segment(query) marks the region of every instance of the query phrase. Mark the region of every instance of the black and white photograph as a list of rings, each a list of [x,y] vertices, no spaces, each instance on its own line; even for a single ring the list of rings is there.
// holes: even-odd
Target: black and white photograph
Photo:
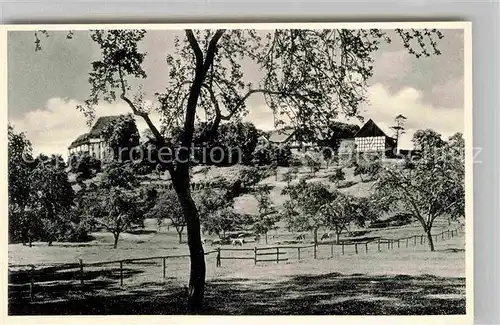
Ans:
[[[4,27],[5,39],[7,175],[8,206],[4,209],[8,255],[7,311],[9,316],[243,315],[418,316],[470,315],[472,300],[472,164],[475,156],[471,136],[471,30],[468,22],[422,23],[131,25],[24,25]]]

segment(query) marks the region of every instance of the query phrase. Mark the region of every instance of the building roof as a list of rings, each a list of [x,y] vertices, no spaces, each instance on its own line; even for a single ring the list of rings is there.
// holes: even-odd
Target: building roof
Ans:
[[[394,138],[390,135],[393,133],[388,125],[384,123],[379,121],[375,122],[374,120],[370,119],[360,128],[360,130],[353,136],[356,137],[379,136],[385,136],[390,138],[392,139]]]
[[[117,120],[124,116],[122,115],[118,115],[116,116],[107,116],[99,117],[92,128],[89,133],[94,137],[99,137],[104,129],[105,126],[109,123]]]
[[[77,147],[81,145],[89,143],[89,140],[93,138],[99,138],[106,125],[111,122],[117,120],[123,116],[121,114],[116,116],[107,116],[99,117],[89,132],[83,134],[79,136],[70,144],[69,149]]]
[[[75,147],[77,147],[83,144],[88,143],[88,142],[90,138],[90,134],[88,133],[86,133],[79,136],[70,144],[69,149],[71,149]]]

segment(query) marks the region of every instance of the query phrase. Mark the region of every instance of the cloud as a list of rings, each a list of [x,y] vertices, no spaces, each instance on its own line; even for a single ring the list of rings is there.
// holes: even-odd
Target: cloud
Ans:
[[[35,154],[42,153],[48,154],[57,153],[67,156],[67,149],[71,142],[80,135],[89,131],[86,118],[76,107],[81,103],[73,99],[52,98],[47,101],[46,105],[42,108],[31,111],[25,114],[20,118],[15,118],[10,121],[14,126],[16,132],[26,132],[27,137],[32,143]],[[119,102],[111,104],[105,103],[99,104],[96,108],[96,117],[131,113],[130,108],[124,103]],[[147,128],[146,123],[140,118],[136,118],[137,127],[141,133]],[[151,118],[156,126],[160,117],[152,113]]]
[[[436,106],[424,102],[422,92],[414,88],[408,87],[401,90],[393,94],[382,84],[376,84],[368,88],[368,95],[369,101],[362,108],[364,116],[388,125],[393,125],[394,119],[398,114],[402,114],[407,117],[406,124],[406,132],[400,139],[400,148],[413,148],[411,138],[416,130],[430,128],[438,132],[445,139],[457,132],[464,132],[464,113],[462,107],[456,107],[452,108]]]
[[[244,120],[252,122],[259,129],[265,131],[274,130],[274,117],[272,109],[264,103],[260,103],[262,104],[257,104],[249,106],[249,113],[245,116]]]
[[[406,116],[406,133],[400,139],[400,148],[412,148],[411,138],[415,131],[419,129],[431,128],[442,134],[444,139],[455,133],[464,131],[464,113],[461,107],[448,108],[429,104],[424,101],[422,92],[412,87],[406,87],[395,93],[391,93],[386,85],[378,83],[368,88],[368,102],[361,108],[362,114],[366,119],[371,118],[377,122],[382,122],[387,125],[393,125],[394,118],[399,114]],[[75,108],[80,103],[73,99],[51,98],[44,107],[27,113],[20,118],[11,120],[17,132],[25,131],[33,145],[35,153],[59,153],[66,157],[68,145],[79,135],[89,131],[84,115]],[[249,112],[245,119],[254,123],[256,127],[265,130],[274,130],[274,119],[272,111],[263,101],[253,101],[249,108]],[[117,102],[112,104],[102,103],[96,107],[96,116],[114,115],[130,113],[130,109],[125,103]],[[148,127],[142,119],[136,117],[136,123],[141,134]],[[151,118],[156,125],[160,126],[158,115],[152,113]],[[356,123],[352,119],[349,123]]]

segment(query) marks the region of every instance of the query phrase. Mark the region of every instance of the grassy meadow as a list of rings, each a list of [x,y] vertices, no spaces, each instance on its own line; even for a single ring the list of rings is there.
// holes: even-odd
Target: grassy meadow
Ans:
[[[339,244],[332,247],[327,242],[317,247],[317,259],[313,259],[313,248],[302,248],[300,261],[296,248],[281,249],[288,261],[261,262],[255,265],[253,260],[222,260],[221,267],[216,267],[216,253],[206,255],[207,275],[206,301],[208,314],[324,314],[347,315],[392,314],[465,314],[465,237],[463,232],[449,239],[440,237],[435,243],[436,251],[431,253],[427,244],[401,241],[399,249],[395,243],[391,250],[384,244],[378,253],[376,242],[368,243],[368,253],[363,243],[356,254],[353,246],[346,246],[343,255]],[[8,246],[9,266],[9,313],[14,314],[175,314],[184,313],[189,273],[189,258],[167,259],[164,279],[161,259],[123,263],[123,286],[120,286],[119,263],[102,266],[85,267],[85,284],[81,286],[79,268],[64,268],[65,263],[78,263],[80,258],[85,263],[158,256],[188,254],[187,243],[179,243],[174,227],[157,229],[156,220],[147,218],[144,229],[121,235],[117,249],[113,249],[113,236],[107,232],[92,233],[93,240],[85,243],[34,243],[34,247],[12,244]],[[394,239],[423,234],[422,226],[416,222],[397,227],[353,229],[365,232],[355,240],[374,238]],[[278,209],[287,198],[280,193],[286,185],[280,178],[286,168],[279,168],[277,181],[273,175],[260,182],[272,185],[271,199]],[[341,190],[358,195],[369,195],[373,184],[361,181],[346,168],[346,179],[357,183]],[[282,223],[277,230],[269,232],[267,246],[274,246],[296,237],[299,233],[289,233]],[[248,193],[236,199],[235,210],[247,213],[256,212],[256,200]],[[223,175],[228,178],[237,176],[237,167],[209,169],[208,178]],[[458,227],[459,223],[440,220],[434,226],[433,234]],[[221,257],[253,257],[253,251],[223,251]],[[325,181],[333,168],[319,170],[309,181]],[[248,242],[240,248],[266,247],[262,237],[260,243]],[[36,265],[33,274],[34,288],[30,299],[30,265]],[[208,177],[194,170],[193,182]],[[209,253],[217,248],[207,241],[204,252]],[[312,234],[308,233],[303,244],[311,244]],[[305,167],[299,176],[308,174]],[[150,182],[165,182],[164,178]],[[344,233],[341,239],[350,239]],[[221,249],[233,247],[225,244]],[[209,240],[216,237],[204,236]]]

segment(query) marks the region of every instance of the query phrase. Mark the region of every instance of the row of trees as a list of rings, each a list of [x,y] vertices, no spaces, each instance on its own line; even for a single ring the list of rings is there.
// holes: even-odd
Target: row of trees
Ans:
[[[8,128],[9,200],[9,241],[27,243],[31,246],[33,241],[38,240],[46,241],[50,245],[55,241],[79,241],[87,239],[89,231],[100,228],[112,233],[114,237],[114,247],[116,248],[120,234],[142,225],[147,211],[149,211],[156,201],[156,190],[140,188],[131,163],[111,163],[105,167],[99,182],[79,182],[80,189],[76,192],[69,181],[66,164],[60,156],[50,156],[41,155],[33,157],[31,144],[24,133],[16,133],[10,124]]]
[[[334,231],[336,235],[336,240],[338,244],[340,234],[352,224],[356,224],[363,227],[367,221],[376,220],[379,215],[375,204],[369,199],[356,197],[343,193],[338,190],[331,190],[329,186],[322,183],[314,182],[308,182],[301,180],[298,184],[290,185],[284,189],[283,194],[289,195],[290,199],[284,203],[283,217],[287,222],[290,228],[300,231],[309,231],[313,232],[314,241],[316,245],[318,241],[318,231],[321,229],[326,229]]]
[[[28,243],[31,247],[33,240],[45,240],[51,245],[53,241],[61,239],[71,239],[74,235],[70,227],[73,222],[77,222],[71,210],[74,194],[65,169],[66,165],[61,157],[54,155],[50,157],[43,155],[34,157],[31,143],[26,137],[24,133],[16,133],[11,125],[8,125],[8,151],[9,205],[9,231],[10,241],[20,241],[24,244]]]

